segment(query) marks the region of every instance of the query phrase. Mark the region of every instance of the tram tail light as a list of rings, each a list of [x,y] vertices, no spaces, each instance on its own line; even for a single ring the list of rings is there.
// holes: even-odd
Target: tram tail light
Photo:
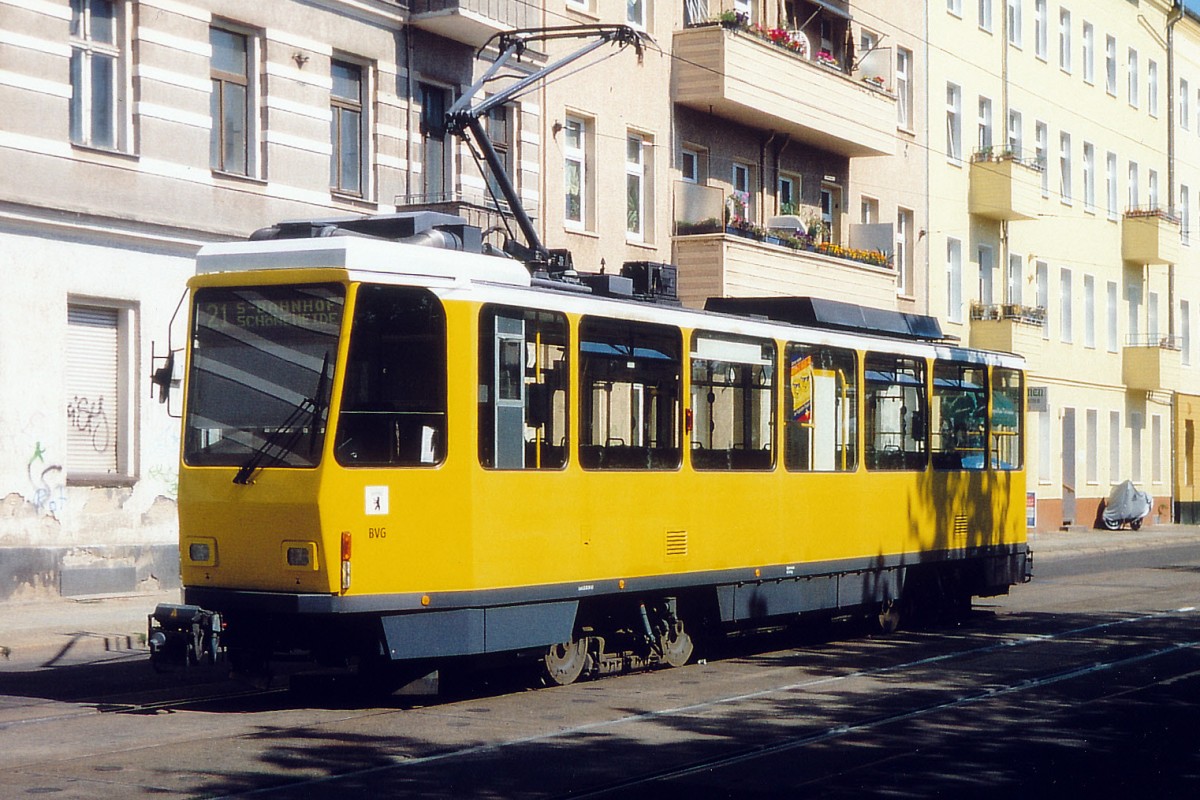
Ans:
[[[351,578],[351,567],[350,563],[351,555],[351,533],[348,531],[343,531],[341,535],[341,590],[346,591],[350,588]]]

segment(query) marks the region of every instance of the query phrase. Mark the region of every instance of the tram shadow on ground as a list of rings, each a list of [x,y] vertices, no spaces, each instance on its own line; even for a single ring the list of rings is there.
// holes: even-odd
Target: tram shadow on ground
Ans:
[[[191,793],[218,797],[265,790],[272,796],[311,797],[606,797],[900,796],[905,797],[1040,797],[1093,794],[1102,797],[1179,792],[1200,785],[1200,652],[1193,616],[1165,614],[1130,619],[1113,615],[1021,613],[995,615],[983,607],[958,624],[872,637],[853,627],[780,632],[726,642],[703,662],[672,670],[586,682],[513,697],[512,676],[479,676],[438,698],[387,698],[364,725],[260,725],[240,738],[239,749],[255,751],[258,769],[196,772]],[[121,684],[170,693],[183,685],[180,675],[153,676],[145,662],[123,662],[0,674],[0,692],[103,706]],[[293,707],[361,707],[348,697],[317,697],[306,691],[176,705],[210,713],[247,713]],[[514,710],[535,719],[531,734],[505,730]],[[226,681],[208,686],[209,693],[237,685]]]

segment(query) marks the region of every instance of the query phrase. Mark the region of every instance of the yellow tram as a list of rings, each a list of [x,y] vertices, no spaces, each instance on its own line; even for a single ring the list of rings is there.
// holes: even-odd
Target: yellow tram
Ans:
[[[205,246],[192,279],[179,490],[180,546],[185,605],[161,607],[152,618],[155,659],[204,659],[225,650],[241,668],[258,668],[281,652],[305,651],[323,662],[422,668],[459,655],[534,654],[556,684],[634,664],[682,665],[691,654],[691,634],[849,610],[889,614],[908,601],[955,603],[1004,592],[1030,574],[1024,512],[1022,361],[1016,356],[968,349],[942,339],[935,320],[798,298],[723,300],[704,312],[678,307],[668,266],[630,263],[620,275],[538,276],[511,259],[400,242],[478,239],[459,219],[417,214],[275,227],[253,241]]]

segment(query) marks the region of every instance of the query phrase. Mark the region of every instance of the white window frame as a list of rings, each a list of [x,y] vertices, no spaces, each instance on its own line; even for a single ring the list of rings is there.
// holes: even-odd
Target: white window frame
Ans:
[[[1069,205],[1073,204],[1073,160],[1071,134],[1065,132],[1060,132],[1060,155],[1059,159],[1060,175],[1060,199],[1063,204]]]
[[[1006,269],[1005,290],[1005,304],[1023,305],[1022,291],[1023,287],[1023,256],[1010,252]]]
[[[981,151],[992,147],[994,141],[993,128],[993,108],[991,99],[984,96],[978,96],[977,146]]]
[[[648,241],[651,227],[647,214],[651,207],[647,200],[650,193],[648,155],[650,148],[648,137],[643,134],[631,131],[626,136],[625,174],[626,180],[626,240],[639,243]],[[632,219],[632,213],[636,210],[636,219]]]
[[[1179,123],[1180,127],[1185,130],[1189,130],[1190,120],[1190,105],[1189,85],[1186,79],[1181,78],[1179,82],[1179,112],[1180,116]]]
[[[1049,197],[1049,175],[1048,152],[1048,127],[1046,123],[1039,121],[1035,121],[1035,157],[1041,168],[1041,192],[1043,197]]]
[[[1116,410],[1110,410],[1109,415],[1109,482],[1114,485],[1123,480],[1121,469],[1121,445],[1122,433],[1121,412]]]
[[[1073,277],[1070,268],[1060,268],[1060,341],[1069,344],[1073,342],[1072,289]]]
[[[1107,330],[1107,351],[1116,354],[1119,350],[1119,330],[1118,326],[1119,314],[1119,300],[1118,287],[1116,281],[1107,281],[1106,288],[1107,306],[1106,310]]]
[[[995,252],[995,248],[987,244],[979,244],[977,248],[977,261],[979,274],[978,291],[978,298],[981,305],[990,306],[994,304]]]
[[[1006,10],[1007,18],[1008,42],[1009,44],[1019,48],[1023,47],[1023,36],[1022,21],[1023,17],[1022,8],[1022,0],[1007,0]]]
[[[1137,210],[1140,206],[1139,166],[1136,162],[1131,160],[1128,165],[1127,177],[1128,199],[1128,209],[1132,211]]]
[[[1059,29],[1060,69],[1068,74],[1072,72],[1072,60],[1071,11],[1061,7],[1059,15]]]
[[[1127,55],[1127,80],[1128,104],[1134,108],[1138,108],[1140,100],[1139,93],[1140,82],[1138,62],[1138,53],[1135,48],[1129,47]]]
[[[1084,21],[1082,27],[1082,76],[1085,83],[1093,86],[1095,79],[1095,34],[1094,27],[1090,22]]]
[[[1188,184],[1180,184],[1180,197],[1181,243],[1186,246],[1190,246],[1190,192]]]
[[[1106,91],[1110,96],[1117,97],[1117,70],[1116,39],[1111,35],[1106,35],[1105,47]]]
[[[1047,0],[1035,0],[1034,9],[1034,52],[1036,57],[1044,61],[1048,59],[1048,19]]]
[[[1147,110],[1151,117],[1157,118],[1159,113],[1158,102],[1158,73],[1157,62],[1152,59],[1147,59]]]
[[[1084,325],[1084,347],[1094,350],[1096,346],[1095,313],[1096,298],[1095,287],[1095,276],[1086,273],[1083,277]]]
[[[1109,220],[1116,221],[1119,217],[1118,157],[1116,153],[1109,151],[1106,155],[1106,191],[1107,215]]]
[[[946,158],[955,163],[962,163],[962,91],[960,86],[947,82],[946,87]]]
[[[946,0],[947,4],[947,12],[957,17],[962,18],[962,0]]]
[[[626,0],[626,22],[632,27],[638,30],[647,30],[648,18],[648,8],[651,0]]]
[[[962,241],[956,238],[947,237],[946,262],[947,296],[947,318],[950,322],[959,323],[963,322],[962,273]]]
[[[1048,263],[1039,259],[1035,264],[1035,305],[1043,310],[1041,330],[1042,338],[1046,340],[1050,339],[1050,321],[1051,317],[1049,305],[1049,293]]]
[[[1082,167],[1083,173],[1083,194],[1084,210],[1089,213],[1095,213],[1096,191],[1096,179],[1095,146],[1089,142],[1084,142]]]
[[[790,202],[793,206],[799,207],[802,188],[802,176],[798,174],[786,173],[780,173],[777,184],[777,205],[778,213],[782,214],[789,213],[784,210],[784,204]],[[792,200],[784,200],[785,196]]]
[[[131,139],[131,121],[128,117],[130,91],[128,62],[127,3],[121,0],[112,3],[112,42],[106,42],[96,37],[91,0],[79,0],[78,17],[73,9],[69,36],[70,60],[68,72],[72,93],[69,103],[69,136],[74,145],[128,153]],[[106,60],[111,62],[110,95],[104,105],[111,122],[105,136],[98,136],[93,113],[96,107],[93,96],[97,89],[94,68]]]
[[[581,116],[566,114],[564,121],[563,153],[564,163],[564,192],[563,197],[564,227],[570,230],[587,230],[591,211],[591,204],[589,200],[589,163],[588,152],[589,120]],[[578,200],[578,219],[568,215],[569,187],[565,177],[570,171],[571,165],[575,165],[579,175]]]
[[[978,0],[978,25],[980,29],[990,33],[992,32],[993,18],[993,13],[992,0]]]
[[[912,51],[898,46],[896,70],[897,122],[898,127],[906,131],[911,131],[913,127],[913,117],[914,105],[912,77],[913,55]]]
[[[1159,193],[1158,174],[1156,170],[1152,169],[1148,169],[1147,180],[1147,192],[1148,206],[1152,209],[1159,209]]]
[[[912,291],[912,274],[913,264],[912,241],[913,223],[915,218],[913,210],[898,207],[897,212],[896,239],[896,249],[894,254],[895,266],[897,273],[897,295],[908,297]]]
[[[66,414],[67,438],[66,481],[72,485],[129,485],[137,475],[135,425],[137,313],[137,305],[112,300],[73,296],[68,298],[68,339],[64,404]],[[116,397],[91,396],[96,378],[96,363],[116,362],[110,384],[107,377],[104,382],[108,388],[115,391]],[[96,457],[109,446],[113,448],[112,456]]]

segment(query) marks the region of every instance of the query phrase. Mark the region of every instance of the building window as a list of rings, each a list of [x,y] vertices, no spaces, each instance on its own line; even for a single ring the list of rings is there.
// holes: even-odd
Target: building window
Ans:
[[[1190,193],[1188,185],[1180,185],[1180,207],[1181,229],[1181,241],[1185,246],[1190,244]]]
[[[992,16],[993,12],[991,0],[978,0],[978,24],[980,28],[988,32],[992,31]]]
[[[1128,208],[1136,211],[1139,207],[1140,198],[1139,183],[1139,168],[1136,162],[1130,161],[1128,167]]]
[[[978,102],[978,140],[977,145],[981,152],[991,148],[993,141],[993,122],[992,103],[990,98],[980,96]]]
[[[586,154],[587,126],[583,119],[569,116],[565,118],[563,147],[564,157],[564,220],[567,228],[583,229],[590,211],[588,199],[588,167]]]
[[[1135,482],[1140,482],[1142,478],[1142,432],[1144,425],[1142,414],[1138,412],[1131,412],[1129,416],[1129,422],[1131,434],[1131,479]]]
[[[1046,340],[1050,339],[1050,319],[1048,295],[1048,263],[1038,260],[1035,264],[1035,305],[1043,310],[1042,329],[1042,338]]]
[[[1060,136],[1060,196],[1063,203],[1070,204],[1072,200],[1072,178],[1073,168],[1070,133],[1062,132]]]
[[[912,130],[913,114],[913,89],[912,78],[913,56],[912,51],[902,48],[897,48],[896,84],[898,119],[897,123],[900,128],[907,130]]]
[[[421,102],[419,130],[421,137],[422,161],[422,193],[424,202],[444,202],[450,200],[451,148],[448,144],[445,116],[448,105],[448,90],[442,87],[425,83],[419,83]]]
[[[1095,149],[1093,144],[1086,142],[1083,145],[1083,179],[1084,209],[1089,212],[1095,212],[1095,191],[1096,185],[1095,166]]]
[[[960,240],[948,237],[947,242],[946,275],[947,287],[947,316],[950,322],[962,322],[962,244]]]
[[[1035,158],[1041,169],[1041,192],[1043,197],[1049,197],[1048,148],[1048,127],[1045,122],[1035,122]]]
[[[801,182],[800,176],[781,174],[778,182],[777,195],[778,214],[793,215],[798,214]]]
[[[1179,99],[1180,126],[1185,130],[1189,129],[1189,118],[1190,114],[1189,103],[1189,88],[1187,80],[1181,79],[1179,83],[1180,94]]]
[[[1191,322],[1190,313],[1190,303],[1185,300],[1180,300],[1180,307],[1179,317],[1180,325],[1180,343],[1182,364],[1185,366],[1190,366],[1191,361],[1190,350],[1191,352],[1190,333]]]
[[[626,155],[625,164],[627,212],[626,226],[627,238],[636,241],[644,241],[647,237],[646,203],[647,183],[647,172],[646,155],[649,146],[643,135],[629,134],[626,140]]]
[[[238,175],[251,175],[251,102],[250,39],[247,35],[220,28],[210,28],[212,94],[210,101],[212,128],[210,140],[210,165],[213,170]]]
[[[1116,282],[1110,281],[1106,285],[1106,291],[1107,307],[1106,311],[1107,329],[1107,348],[1109,352],[1114,353],[1118,352],[1119,343],[1118,326],[1118,290]]]
[[[680,153],[680,166],[681,180],[685,182],[694,184],[699,182],[700,166],[700,155],[698,151],[690,148],[684,147]]]
[[[748,164],[735,161],[732,165],[731,177],[732,197],[731,202],[734,207],[730,209],[732,218],[747,220],[753,219],[754,205],[751,190],[751,177],[752,167]]]
[[[947,4],[947,11],[955,16],[962,17],[962,0],[946,0]]]
[[[112,0],[72,0],[70,32],[70,80],[72,92],[69,109],[70,141],[85,146],[114,149],[120,147],[119,134],[123,80],[121,67],[122,53],[120,46],[121,15],[119,3]]]
[[[1048,53],[1048,23],[1047,0],[1035,0],[1035,55],[1039,58],[1045,60]]]
[[[948,83],[946,90],[946,157],[955,161],[961,161],[962,155],[962,126],[961,91],[960,87],[954,84]]]
[[[1008,115],[1008,145],[1011,152],[1016,158],[1023,158],[1023,122],[1021,112],[1010,109]]]
[[[647,6],[648,0],[626,0],[627,16],[627,21],[629,25],[640,30],[645,30],[647,23]]]
[[[361,66],[343,61],[333,60],[331,64],[331,137],[332,151],[330,177],[330,184],[333,191],[361,196],[364,192],[364,178],[365,172],[363,71]]]
[[[1153,60],[1147,60],[1147,107],[1149,114],[1153,117],[1158,117],[1158,76],[1157,63]]]
[[[1108,152],[1106,156],[1106,182],[1107,214],[1109,219],[1115,221],[1118,217],[1118,183],[1117,173],[1118,165],[1116,153]]]
[[[1084,275],[1084,343],[1085,347],[1094,349],[1096,345],[1095,326],[1095,278],[1091,275]]]
[[[1022,305],[1022,295],[1023,281],[1022,256],[1014,253],[1010,253],[1007,267],[1005,287],[1005,302],[1009,304]]]
[[[1117,94],[1117,68],[1116,41],[1113,36],[1107,35],[1105,44],[1106,90],[1108,94],[1115,97]]]
[[[513,119],[515,112],[511,106],[503,105],[491,108],[484,121],[486,133],[500,163],[501,168],[505,175],[509,177],[516,191],[516,181],[519,171],[512,169],[513,139]],[[504,195],[494,172],[490,168],[487,172],[487,181],[491,195],[504,202]]]
[[[1090,23],[1085,21],[1082,26],[1082,67],[1083,79],[1087,84],[1094,84],[1095,39],[1094,26]]]
[[[1072,293],[1072,277],[1071,270],[1064,268],[1060,270],[1060,337],[1062,342],[1070,344],[1073,340]]]
[[[1122,480],[1120,465],[1121,425],[1121,416],[1119,411],[1110,411],[1109,418],[1109,481],[1114,484]]]
[[[1151,436],[1152,440],[1151,444],[1152,448],[1152,482],[1157,484],[1162,482],[1163,477],[1162,462],[1162,449],[1163,440],[1162,433],[1163,429],[1162,420],[1162,415],[1152,415]]]
[[[897,293],[903,296],[910,296],[913,291],[912,283],[913,279],[913,262],[912,241],[914,216],[911,210],[900,208],[897,213],[895,264],[897,271]]]
[[[1139,106],[1139,90],[1140,82],[1138,64],[1138,56],[1137,51],[1133,48],[1129,48],[1128,53],[1127,77],[1128,95],[1128,101],[1129,105],[1135,108]]]
[[[65,465],[69,481],[88,483],[109,481],[119,477],[128,478],[132,475],[131,396],[134,311],[128,308],[70,303],[67,310],[66,386],[67,456]]]
[[[1006,7],[1007,20],[1008,40],[1009,44],[1019,47],[1023,46],[1022,23],[1022,0],[1007,0],[1007,9]]]
[[[992,246],[982,244],[977,247],[977,257],[979,272],[979,281],[978,292],[979,302],[986,307],[994,304],[994,290],[995,252]]]
[[[1059,32],[1060,68],[1066,72],[1071,73],[1072,67],[1071,12],[1065,9],[1060,9]]]
[[[1085,427],[1086,449],[1085,455],[1086,465],[1086,479],[1089,484],[1098,484],[1098,464],[1099,460],[1098,445],[1098,413],[1096,409],[1087,409],[1085,413]]]

